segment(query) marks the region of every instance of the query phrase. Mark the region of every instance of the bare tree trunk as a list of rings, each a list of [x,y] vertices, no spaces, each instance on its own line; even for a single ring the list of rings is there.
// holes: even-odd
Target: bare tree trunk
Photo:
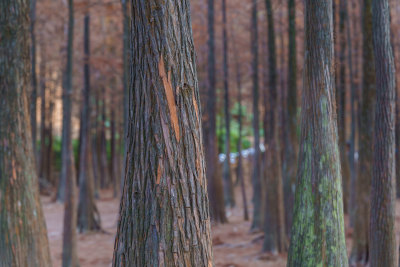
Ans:
[[[30,106],[30,118],[32,138],[32,144],[34,156],[35,169],[37,162],[37,148],[36,144],[37,138],[37,122],[36,118],[37,110],[37,87],[36,64],[36,37],[35,33],[36,13],[36,0],[30,0],[30,26],[31,48],[31,83],[32,89],[31,87]]]
[[[225,128],[225,153],[226,157],[224,162],[223,169],[224,189],[225,203],[233,208],[235,205],[235,199],[234,190],[231,173],[230,154],[230,120],[229,97],[228,57],[227,22],[226,0],[222,0],[223,29],[223,64],[224,86],[224,106]]]
[[[68,27],[67,60],[67,61],[64,79],[63,92],[63,105],[62,152],[62,161],[61,180],[65,180],[65,207],[64,218],[63,241],[62,264],[63,267],[75,267],[79,266],[77,254],[76,233],[77,217],[76,202],[75,198],[76,194],[74,161],[72,149],[71,126],[71,110],[72,106],[71,97],[73,90],[72,84],[73,66],[73,43],[74,21],[74,4],[73,0],[68,0],[68,7],[69,12]]]
[[[0,30],[1,34],[0,47],[0,93],[1,97],[0,120],[0,234],[0,266],[50,267],[51,263],[46,228],[39,196],[38,180],[34,158],[29,120],[27,90],[31,84],[31,68],[29,28],[30,24],[29,15],[30,10],[29,1],[15,0],[2,0],[0,4]]]
[[[253,192],[253,207],[254,205],[253,213],[252,230],[260,230],[262,218],[261,213],[261,173],[260,166],[261,162],[260,153],[259,120],[259,97],[258,64],[258,30],[257,7],[257,0],[252,0],[251,23],[251,41],[252,63],[252,71],[253,89],[252,93],[253,97],[253,120],[254,142],[254,164],[252,176]]]
[[[298,122],[297,118],[298,114],[297,101],[297,69],[296,46],[296,32],[295,15],[296,13],[295,0],[288,0],[288,21],[289,26],[288,35],[289,35],[288,52],[289,56],[288,63],[288,90],[286,102],[286,115],[287,113],[286,124],[285,143],[282,173],[284,190],[286,229],[289,234],[292,225],[293,207],[294,197],[296,182],[296,176],[298,152],[298,139],[297,128]]]
[[[362,81],[362,96],[360,108],[359,131],[360,135],[359,144],[359,150],[360,160],[358,172],[358,176],[356,180],[356,194],[354,216],[354,223],[353,244],[350,259],[350,263],[357,263],[364,264],[369,261],[369,251],[370,247],[369,236],[370,200],[372,172],[373,152],[373,136],[374,122],[375,94],[375,71],[373,53],[372,28],[372,4],[371,0],[365,0],[362,6],[363,28],[363,60],[362,64],[363,68]]]
[[[265,118],[269,116],[269,119],[263,120],[269,124],[264,124],[266,155],[265,184],[266,195],[264,229],[264,239],[263,250],[268,252],[285,251],[287,246],[286,241],[286,235],[284,215],[284,207],[282,178],[281,159],[278,128],[280,116],[280,109],[278,103],[277,81],[275,37],[274,22],[272,6],[270,0],[265,1],[266,6],[268,27],[268,44],[269,66],[269,113],[266,108]]]
[[[293,223],[291,234],[291,243],[288,258],[288,266],[348,266],[345,240],[342,195],[341,174],[337,132],[336,112],[334,103],[335,99],[334,84],[334,72],[333,63],[334,57],[332,19],[332,0],[306,0],[305,11],[305,26],[306,30],[304,86],[301,118],[302,124],[298,174],[298,181],[295,200]]]
[[[136,0],[131,4],[138,8],[132,9],[132,31],[138,32],[138,37],[132,40],[132,51],[135,51],[132,67],[132,85],[130,89],[130,114],[134,114],[130,120],[128,137],[130,145],[127,152],[127,168],[126,173],[113,259],[113,266],[192,266],[207,267],[212,266],[212,258],[207,189],[201,131],[201,116],[196,68],[191,26],[189,1],[185,0],[152,3],[145,0]],[[143,44],[142,39],[150,40]],[[148,12],[154,16],[149,17]]]
[[[85,6],[84,27],[84,79],[83,100],[82,105],[81,128],[80,162],[79,175],[79,192],[78,215],[78,228],[80,232],[93,231],[101,229],[99,213],[97,209],[94,197],[94,183],[92,173],[91,164],[89,164],[90,158],[91,143],[90,138],[90,111],[91,113],[90,104],[90,24],[90,20],[89,7]]]
[[[208,88],[207,106],[206,110],[205,131],[204,141],[205,145],[206,161],[206,173],[208,181],[208,189],[210,200],[210,211],[212,220],[223,223],[227,222],[225,211],[223,185],[218,164],[216,126],[216,102],[215,57],[214,22],[214,0],[208,0],[208,31],[209,35],[208,46],[208,77],[209,81]]]
[[[375,117],[374,140],[373,165],[371,204],[370,229],[370,244],[371,266],[380,266],[391,267],[398,266],[395,227],[395,181],[394,177],[395,173],[395,71],[394,62],[390,38],[390,17],[388,0],[372,0],[372,12],[373,40],[375,64],[376,82],[376,102]]]

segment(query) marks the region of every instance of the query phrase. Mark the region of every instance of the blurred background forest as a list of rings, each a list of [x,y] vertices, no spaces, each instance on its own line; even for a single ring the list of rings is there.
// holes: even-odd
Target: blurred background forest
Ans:
[[[206,136],[215,131],[219,161],[206,173],[213,173],[215,191],[219,198],[210,197],[211,213],[214,218],[212,229],[214,260],[215,266],[285,266],[296,178],[300,112],[304,61],[304,1],[252,0],[191,0],[191,15],[204,128]],[[129,34],[131,7],[127,0],[75,0],[73,42],[68,45],[68,0],[32,0],[33,78],[32,90],[28,92],[36,161],[43,207],[47,225],[53,266],[61,266],[62,252],[63,201],[67,182],[62,179],[62,149],[63,121],[68,115],[63,110],[64,84],[68,75],[67,62],[67,49],[72,49],[72,80],[70,98],[70,111],[73,155],[77,187],[80,175],[91,177],[93,188],[85,192],[90,201],[78,201],[78,210],[91,209],[91,223],[78,223],[78,255],[81,266],[109,266],[111,262],[125,168],[124,163],[127,109],[130,83],[130,38],[135,38],[135,33]],[[370,193],[368,188],[357,182],[358,170],[371,163],[371,157],[360,163],[361,137],[365,126],[361,121],[363,108],[368,109],[374,106],[361,106],[369,100],[361,93],[368,80],[365,67],[372,64],[363,52],[364,34],[372,24],[364,21],[364,1],[348,0],[334,0],[334,39],[339,142],[342,164],[344,205],[348,254],[357,262],[365,256],[366,234],[355,233],[354,227],[367,230],[366,225],[357,223],[370,215],[355,210],[366,203],[356,198],[356,189]],[[264,205],[266,197],[277,209],[273,216],[272,231],[280,232],[276,247],[269,251],[264,240],[264,210],[273,210]],[[400,2],[390,0],[392,41],[396,67],[399,63],[400,45],[399,28]],[[255,170],[260,177],[265,172],[271,171],[283,179],[262,180],[257,186],[252,181]],[[210,26],[210,3],[213,3],[214,23]],[[400,188],[400,168],[397,168],[397,188]],[[207,154],[210,144],[206,143],[206,162],[213,161]],[[396,141],[400,135],[400,126],[396,123]],[[215,48],[210,54],[210,35]],[[215,60],[215,68],[210,70],[210,59]],[[397,141],[396,150],[400,147]]]

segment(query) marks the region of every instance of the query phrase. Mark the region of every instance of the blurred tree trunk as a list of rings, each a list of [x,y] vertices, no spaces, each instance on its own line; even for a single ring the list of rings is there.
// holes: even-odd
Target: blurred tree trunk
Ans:
[[[274,18],[271,1],[266,0],[265,5],[267,13],[268,32],[269,90],[269,113],[267,109],[264,116],[270,118],[263,120],[269,124],[264,123],[265,142],[266,152],[265,175],[265,189],[266,195],[264,227],[264,241],[263,250],[268,252],[285,251],[287,246],[286,241],[285,221],[282,178],[281,157],[279,139],[279,132],[280,108],[278,104],[277,75],[275,39]]]
[[[291,234],[291,244],[288,257],[288,266],[348,266],[345,240],[342,195],[340,160],[338,151],[337,126],[335,104],[333,56],[332,0],[306,0],[305,12],[305,62],[302,113],[301,141],[299,157],[298,182],[295,199],[293,223]]]
[[[91,168],[92,166],[89,162],[91,159],[90,154],[91,148],[90,147],[91,143],[90,134],[90,115],[91,111],[90,104],[90,20],[89,7],[85,6],[84,25],[84,81],[81,122],[81,142],[79,154],[80,154],[79,175],[79,192],[78,215],[78,228],[80,232],[99,230],[101,228],[99,212],[98,212],[94,197],[94,181]]]
[[[208,77],[209,81],[208,88],[207,105],[205,117],[206,117],[205,122],[204,140],[206,157],[206,173],[208,181],[208,189],[210,201],[210,211],[212,220],[223,223],[227,222],[225,211],[223,185],[219,165],[218,157],[216,129],[216,102],[215,57],[214,23],[214,0],[208,0],[208,31],[209,35],[208,44]]]
[[[47,103],[46,96],[46,66],[45,45],[42,45],[40,51],[41,58],[39,66],[39,75],[40,95],[41,103],[40,112],[41,116],[40,117],[40,137],[39,172],[39,180],[48,180],[48,177],[45,177],[46,163],[47,158],[46,155],[47,151],[46,146],[46,101]],[[42,188],[41,189],[42,192]]]
[[[37,133],[37,122],[36,118],[37,110],[37,87],[36,64],[36,37],[35,33],[36,13],[36,0],[30,0],[30,26],[31,48],[31,87],[32,85],[31,91],[31,95],[29,100],[30,106],[30,118],[32,138],[32,143],[34,155],[34,159],[35,167],[36,169],[37,159],[37,148],[36,144],[37,136],[36,131]]]
[[[269,110],[266,109],[265,117],[270,117],[264,121],[264,127],[266,152],[265,175],[265,187],[266,197],[265,201],[264,238],[263,251],[273,252],[277,251],[281,252],[286,250],[286,235],[284,215],[284,207],[282,179],[281,158],[279,139],[279,132],[280,108],[278,104],[277,79],[277,68],[274,21],[272,6],[270,0],[265,1],[267,15],[268,31],[269,80]]]
[[[234,60],[236,72],[236,81],[238,92],[237,98],[239,109],[238,120],[239,130],[239,134],[237,146],[238,154],[236,173],[237,177],[237,182],[240,182],[241,191],[243,203],[244,220],[247,221],[249,220],[249,216],[247,200],[246,189],[244,177],[243,172],[243,168],[242,145],[242,127],[243,129],[242,122],[243,116],[242,97],[242,93],[241,70],[238,58],[239,54],[236,48],[236,40],[234,34],[233,28],[231,25],[232,39],[232,46],[234,54],[235,55]]]
[[[358,176],[356,180],[356,194],[354,214],[354,223],[353,244],[350,259],[350,263],[359,263],[364,264],[369,261],[369,251],[370,247],[369,236],[370,198],[371,188],[373,153],[373,138],[374,120],[375,96],[375,76],[374,57],[372,35],[372,0],[364,0],[362,8],[363,47],[362,64],[363,68],[362,81],[362,96],[360,108],[359,129],[360,138],[359,139],[359,150],[360,160],[358,172]]]
[[[297,105],[297,70],[296,47],[296,28],[295,19],[296,13],[295,0],[288,0],[288,22],[289,28],[288,33],[289,37],[288,50],[288,89],[286,101],[286,112],[287,116],[286,121],[286,127],[283,166],[283,181],[284,191],[285,211],[286,227],[287,233],[289,233],[292,225],[294,195],[296,183],[297,160],[298,154],[297,116],[298,112]]]
[[[253,120],[254,142],[254,163],[252,176],[253,192],[253,219],[251,229],[254,231],[261,229],[261,224],[262,220],[261,209],[262,196],[261,191],[261,170],[260,166],[261,162],[260,153],[259,120],[259,90],[258,67],[258,29],[257,6],[257,0],[252,0],[251,23],[251,42],[252,64],[252,71],[253,89],[252,93],[253,99]]]
[[[234,190],[231,173],[230,154],[230,120],[229,97],[229,80],[228,73],[229,75],[228,66],[228,52],[227,19],[226,0],[222,0],[223,29],[223,69],[224,91],[224,106],[225,128],[225,152],[224,150],[226,156],[223,167],[224,190],[225,204],[234,208],[235,204],[235,199]]]
[[[65,208],[64,217],[63,240],[62,265],[64,267],[75,267],[79,266],[77,254],[77,238],[76,234],[77,216],[77,210],[75,196],[76,196],[75,175],[75,168],[72,148],[71,125],[71,109],[72,103],[71,98],[73,91],[72,79],[73,71],[73,47],[74,25],[74,4],[73,0],[68,0],[68,7],[69,14],[68,23],[67,56],[66,70],[64,75],[63,96],[63,115],[62,138],[62,161],[61,180],[65,180]]]
[[[371,204],[370,229],[370,252],[371,258],[370,262],[371,266],[384,266],[391,267],[398,266],[395,228],[395,181],[394,177],[395,173],[395,72],[394,61],[390,39],[390,20],[389,5],[387,0],[372,0],[373,30],[373,42],[375,63],[376,83],[376,100],[375,117],[374,140],[373,165]]]
[[[152,3],[144,0],[136,0],[131,3],[139,8],[132,9],[132,30],[138,33],[138,37],[132,40],[132,51],[135,51],[132,64],[132,81],[135,86],[130,89],[130,114],[134,114],[129,123],[127,161],[126,179],[123,193],[113,259],[113,266],[192,266],[207,267],[212,266],[212,258],[207,189],[201,131],[201,117],[198,86],[191,26],[189,1],[185,0]],[[176,19],[177,24],[168,23]],[[147,38],[150,42],[141,42]],[[154,16],[149,17],[148,12]]]
[[[344,207],[344,212],[348,213],[349,210],[348,205],[349,207],[350,185],[350,174],[349,163],[347,155],[346,132],[346,68],[345,64],[346,44],[346,38],[345,34],[347,13],[346,10],[346,0],[340,0],[339,5],[339,74],[339,82],[337,85],[338,124],[339,147],[340,153],[340,158],[342,170],[343,201]]]
[[[34,159],[29,121],[27,89],[31,86],[31,74],[29,26],[29,14],[30,10],[29,1],[15,0],[2,0],[0,4],[0,31],[2,36],[0,42],[0,93],[1,97],[0,120],[0,234],[0,266],[13,266],[44,267],[51,266],[51,260],[49,250],[46,228],[39,196],[38,178]]]

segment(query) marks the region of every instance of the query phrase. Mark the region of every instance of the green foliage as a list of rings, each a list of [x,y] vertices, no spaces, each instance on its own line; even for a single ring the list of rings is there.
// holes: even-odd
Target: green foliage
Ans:
[[[237,146],[239,139],[239,125],[238,121],[239,115],[239,106],[236,102],[230,112],[231,115],[230,120],[230,152],[237,152]],[[247,110],[245,106],[242,106],[242,149],[246,149],[251,147],[251,143],[249,139],[253,134],[253,130],[251,125],[252,117],[250,113]],[[223,113],[217,113],[217,131],[218,149],[219,153],[223,153],[225,145],[225,136],[226,132],[225,127],[225,119]]]

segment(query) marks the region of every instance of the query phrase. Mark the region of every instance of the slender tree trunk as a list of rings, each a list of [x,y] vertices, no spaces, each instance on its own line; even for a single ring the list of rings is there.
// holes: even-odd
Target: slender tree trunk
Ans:
[[[297,118],[298,114],[297,103],[297,70],[296,47],[296,28],[295,19],[296,13],[295,0],[288,0],[288,15],[289,25],[288,36],[289,34],[288,52],[289,56],[288,61],[288,93],[286,101],[286,111],[287,115],[286,122],[287,123],[285,137],[286,137],[284,151],[283,170],[283,174],[285,209],[286,229],[289,233],[292,225],[293,207],[296,179],[297,161],[298,151]]]
[[[372,0],[373,30],[373,41],[375,62],[376,84],[376,102],[375,117],[374,140],[373,165],[371,204],[370,238],[371,242],[370,250],[371,260],[371,266],[381,266],[390,267],[398,265],[395,229],[395,181],[394,177],[395,173],[395,71],[394,62],[390,38],[390,20],[389,5],[387,0]]]
[[[15,0],[2,0],[0,4],[0,31],[2,36],[0,40],[0,93],[1,97],[0,120],[0,247],[0,267],[14,266],[43,267],[51,266],[51,261],[47,237],[46,227],[40,202],[38,180],[34,158],[29,120],[27,90],[31,84],[31,68],[29,28],[30,23],[29,16],[30,9],[29,1]]]
[[[280,117],[279,113],[277,85],[277,81],[275,35],[272,5],[270,0],[265,1],[266,6],[268,27],[268,44],[269,66],[269,113],[266,108],[265,117],[269,116],[269,120],[263,120],[268,122],[268,126],[264,124],[266,154],[265,175],[266,195],[264,229],[264,241],[263,250],[271,252],[282,251],[286,250],[286,235],[284,215],[284,208],[281,161],[279,138],[279,130],[278,126]]]
[[[65,180],[65,207],[64,218],[63,241],[62,264],[63,267],[75,267],[79,266],[77,254],[76,233],[77,217],[76,202],[75,198],[76,194],[75,177],[75,168],[72,149],[71,126],[71,97],[73,90],[72,84],[73,66],[73,49],[74,15],[74,4],[73,0],[68,0],[68,7],[69,12],[68,27],[67,61],[64,79],[63,94],[63,110],[62,155],[62,161],[61,180]]]
[[[344,230],[340,160],[339,156],[335,105],[334,78],[333,62],[334,58],[332,22],[332,0],[306,0],[305,11],[305,26],[306,30],[304,87],[302,109],[302,124],[298,174],[298,182],[295,199],[293,223],[291,234],[291,243],[288,258],[288,266],[348,266]]]
[[[208,77],[209,81],[206,114],[205,135],[204,140],[205,146],[207,173],[208,185],[208,189],[210,200],[210,211],[212,220],[223,223],[227,222],[224,203],[224,197],[222,181],[218,164],[216,126],[216,91],[215,68],[215,53],[214,24],[214,0],[208,0],[208,31],[209,35],[208,44]]]
[[[357,263],[364,264],[369,261],[369,251],[370,247],[369,236],[370,200],[372,172],[373,152],[373,136],[374,122],[375,94],[375,73],[372,34],[372,13],[371,0],[365,0],[362,8],[363,28],[363,54],[362,96],[360,109],[359,130],[360,135],[359,142],[359,150],[360,160],[358,172],[358,176],[356,180],[356,194],[354,216],[354,223],[353,244],[350,259],[350,263]]]
[[[130,114],[134,114],[130,120],[128,137],[130,146],[127,152],[127,167],[119,221],[114,251],[113,266],[202,266],[207,267],[212,266],[212,255],[207,190],[203,149],[201,142],[201,117],[198,86],[191,26],[189,1],[185,0],[152,3],[145,0],[136,0],[131,3],[138,8],[132,9],[132,30],[138,33],[138,38],[132,40],[132,51],[136,51],[132,65],[132,85],[130,89]],[[143,43],[143,38],[150,41]],[[170,23],[177,18],[176,23]]]
[[[254,164],[252,176],[253,192],[253,207],[254,205],[253,213],[252,230],[260,230],[262,218],[261,213],[261,175],[260,166],[261,162],[260,155],[260,147],[259,124],[259,97],[258,64],[258,30],[257,7],[257,0],[252,0],[251,27],[251,42],[252,64],[252,71],[253,89],[252,93],[253,97],[253,120],[254,142]]]
[[[44,176],[47,162],[46,161],[46,100],[46,79],[45,75],[46,71],[46,57],[44,52],[45,50],[45,45],[42,45],[41,50],[41,59],[39,69],[40,77],[39,81],[40,87],[40,93],[41,103],[40,112],[41,116],[40,121],[40,141],[39,174],[39,179],[46,180],[49,178]]]
[[[236,56],[234,57],[235,61],[236,75],[236,81],[238,92],[237,98],[239,109],[238,119],[239,129],[239,134],[237,146],[238,153],[237,170],[236,168],[237,179],[240,183],[243,204],[244,220],[247,221],[249,220],[249,216],[246,191],[244,176],[243,173],[242,143],[242,121],[243,117],[242,96],[242,91],[241,72],[236,46],[236,41],[234,37],[234,32],[231,27],[232,37],[232,44],[233,51]]]
[[[34,155],[34,162],[36,165],[37,149],[36,145],[37,135],[36,136],[37,129],[37,122],[36,118],[37,110],[37,87],[36,64],[36,37],[35,33],[36,13],[36,0],[30,0],[30,26],[31,48],[31,83],[32,89],[31,87],[30,106],[30,118],[32,138],[32,143]]]
[[[340,158],[342,170],[343,199],[344,208],[344,212],[348,213],[349,208],[350,186],[350,172],[349,165],[346,148],[347,147],[346,140],[346,119],[345,115],[346,105],[346,69],[345,64],[346,42],[345,30],[346,28],[346,19],[347,15],[346,10],[346,2],[349,0],[340,0],[339,7],[339,66],[340,64],[339,73],[339,82],[337,85],[337,92],[338,94],[337,99],[339,99],[338,104],[338,130],[339,142]]]
[[[235,201],[234,190],[231,173],[230,154],[230,120],[229,97],[228,57],[227,22],[226,0],[222,0],[223,29],[223,62],[224,96],[224,106],[225,128],[225,153],[226,157],[224,162],[223,169],[224,189],[225,203],[233,208],[235,205]]]
[[[89,164],[90,158],[90,144],[91,146],[89,126],[90,128],[90,111],[91,113],[90,104],[90,16],[88,7],[85,7],[84,24],[84,83],[81,122],[81,134],[80,157],[79,180],[79,192],[78,215],[78,228],[80,232],[98,230],[101,228],[99,215],[94,198],[94,182],[91,168],[91,164]]]

